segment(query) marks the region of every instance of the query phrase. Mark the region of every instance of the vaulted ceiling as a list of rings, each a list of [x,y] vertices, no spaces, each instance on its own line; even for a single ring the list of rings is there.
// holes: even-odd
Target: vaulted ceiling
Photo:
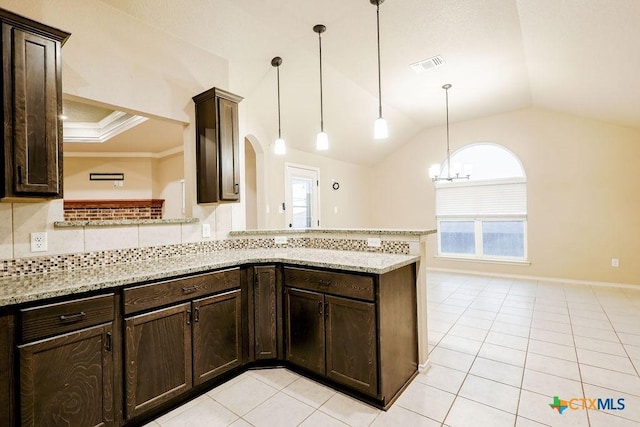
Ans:
[[[322,38],[324,76],[325,126],[331,143],[327,156],[363,164],[374,164],[423,129],[445,123],[444,83],[450,83],[450,120],[454,122],[532,106],[583,116],[624,126],[640,128],[640,48],[640,0],[387,0],[380,6],[383,111],[389,123],[390,138],[382,142],[373,140],[372,132],[378,104],[375,8],[368,0],[180,0],[101,0],[194,45],[230,60],[230,89],[246,98],[251,119],[258,121],[271,140],[277,136],[275,69],[270,65],[271,57],[281,56],[282,131],[289,147],[313,152],[319,125],[318,37],[311,28],[320,22],[328,27]],[[416,75],[409,64],[440,54],[446,65]]]

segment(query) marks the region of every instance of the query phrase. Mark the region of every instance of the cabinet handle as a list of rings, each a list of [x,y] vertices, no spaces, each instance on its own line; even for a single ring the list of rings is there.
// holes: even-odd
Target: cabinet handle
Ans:
[[[105,346],[107,351],[111,351],[112,349],[112,334],[111,332],[107,332],[106,335],[106,342]]]
[[[331,285],[331,280],[318,280],[318,285],[322,286],[326,286],[327,287]]]
[[[237,184],[234,184],[234,190],[235,194],[239,194],[239,184],[235,183]]]
[[[324,306],[323,302],[318,301],[318,313],[321,317],[323,314]]]
[[[327,303],[325,303],[324,314],[325,318],[328,318],[329,316],[329,304]]]
[[[194,310],[194,323],[199,322],[199,307],[196,307]]]
[[[191,312],[191,310],[187,310],[187,320],[186,318],[187,325],[191,325],[192,310]]]
[[[86,317],[86,313],[85,312],[81,312],[79,313],[68,315],[60,315],[58,319],[62,322],[69,323],[77,322],[82,320]]]
[[[186,294],[192,293],[198,290],[198,286],[196,285],[189,287],[183,287],[182,290],[183,293]]]

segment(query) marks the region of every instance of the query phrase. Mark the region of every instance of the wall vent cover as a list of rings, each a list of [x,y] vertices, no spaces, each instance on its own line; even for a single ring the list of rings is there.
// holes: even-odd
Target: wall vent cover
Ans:
[[[428,70],[439,67],[446,64],[440,55],[436,55],[436,56],[423,60],[410,64],[411,68],[417,73],[421,73]]]

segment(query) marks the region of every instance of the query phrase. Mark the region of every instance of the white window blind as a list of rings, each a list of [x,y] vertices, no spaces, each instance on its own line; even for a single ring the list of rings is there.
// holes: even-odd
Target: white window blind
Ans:
[[[490,182],[476,183],[468,182],[463,185],[449,184],[439,185],[436,189],[436,216],[440,217],[453,216],[484,216],[527,215],[527,203],[526,182],[514,182],[502,183]]]

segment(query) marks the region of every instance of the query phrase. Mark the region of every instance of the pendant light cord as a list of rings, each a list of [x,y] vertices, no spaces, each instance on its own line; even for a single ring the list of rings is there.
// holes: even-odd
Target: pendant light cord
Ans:
[[[277,66],[277,89],[278,109],[278,138],[281,139],[281,116],[280,95],[280,81],[279,66]]]
[[[446,104],[446,128],[447,150],[447,154],[448,174],[448,178],[451,178],[451,167],[450,154],[449,131],[449,120],[448,97],[448,90],[450,86],[450,84],[447,88],[445,84]]]
[[[320,81],[320,101],[321,123],[321,132],[323,132],[323,91],[322,68],[322,49],[321,36],[321,32],[318,32],[319,42],[319,59]]]
[[[377,29],[377,52],[378,58],[377,56],[378,62],[378,81],[379,103],[379,118],[382,118],[382,105],[381,98],[382,100],[381,91],[381,77],[380,44],[380,35],[379,12],[379,1],[376,5]]]

